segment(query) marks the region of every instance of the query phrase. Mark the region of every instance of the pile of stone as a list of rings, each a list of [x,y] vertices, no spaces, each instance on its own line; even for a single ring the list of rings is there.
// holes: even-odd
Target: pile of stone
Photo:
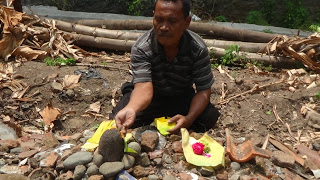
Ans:
[[[67,180],[72,179],[76,180],[83,179],[95,180],[110,179],[136,179],[155,180],[160,179],[169,180],[180,179],[184,180],[191,179],[214,179],[225,180],[230,179],[235,180],[244,179],[266,179],[271,178],[284,179],[293,178],[300,179],[304,178],[311,179],[314,177],[308,173],[306,168],[301,166],[295,162],[295,158],[281,151],[269,143],[266,149],[273,153],[270,159],[266,158],[257,157],[247,162],[240,163],[231,161],[226,154],[226,167],[215,170],[209,167],[199,167],[188,163],[185,159],[181,142],[181,136],[177,135],[169,135],[165,137],[159,134],[155,128],[140,128],[132,131],[133,137],[128,142],[128,147],[135,151],[125,152],[123,150],[125,146],[123,139],[117,129],[108,130],[102,135],[98,149],[94,152],[87,152],[80,148],[94,132],[88,133],[89,130],[82,133],[77,133],[72,136],[64,137],[56,136],[51,133],[43,134],[34,134],[22,137],[16,140],[2,140],[0,147],[0,180],[19,179],[40,179],[45,177],[46,180],[53,179]],[[220,132],[212,132],[208,134],[221,144],[224,145],[226,140]],[[261,146],[266,138],[253,136],[251,140],[252,144],[256,146]],[[193,132],[189,135],[197,139],[201,138],[202,134]],[[237,138],[237,144],[247,140],[246,138]]]

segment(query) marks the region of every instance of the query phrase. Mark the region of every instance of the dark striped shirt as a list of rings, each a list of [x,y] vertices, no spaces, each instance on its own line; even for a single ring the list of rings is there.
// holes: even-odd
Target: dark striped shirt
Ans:
[[[153,84],[155,94],[168,96],[183,95],[186,90],[192,88],[193,82],[196,86],[197,91],[201,91],[210,88],[214,81],[213,75],[211,69],[210,61],[206,44],[204,42],[197,34],[189,30],[185,31],[180,41],[178,54],[172,62],[168,61],[163,48],[156,40],[153,28],[139,38],[132,48],[131,53],[131,61],[133,73],[133,83],[144,82],[152,82]]]

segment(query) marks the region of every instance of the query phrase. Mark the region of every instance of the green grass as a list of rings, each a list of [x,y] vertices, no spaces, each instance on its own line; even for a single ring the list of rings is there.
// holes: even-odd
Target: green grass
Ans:
[[[76,64],[76,60],[72,58],[69,58],[65,59],[60,57],[56,58],[52,59],[54,58],[49,57],[47,58],[45,58],[45,62],[47,66],[59,66],[74,65]]]

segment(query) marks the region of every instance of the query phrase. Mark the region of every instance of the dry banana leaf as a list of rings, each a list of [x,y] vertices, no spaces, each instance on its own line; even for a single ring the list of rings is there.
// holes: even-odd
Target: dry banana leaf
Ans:
[[[303,38],[299,37],[295,37],[289,38],[286,36],[279,36],[275,38],[271,41],[262,49],[259,52],[276,55],[279,56],[288,56],[294,58],[299,61],[303,63],[305,67],[306,67],[317,72],[320,72],[320,36],[317,32],[308,37]]]

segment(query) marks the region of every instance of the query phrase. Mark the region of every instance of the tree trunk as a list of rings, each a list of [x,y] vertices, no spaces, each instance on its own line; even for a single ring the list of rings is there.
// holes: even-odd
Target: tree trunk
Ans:
[[[130,40],[122,40],[106,38],[101,37],[97,37],[86,35],[70,33],[71,32],[61,31],[66,35],[71,36],[74,40],[74,44],[79,45],[77,46],[93,47],[103,49],[116,50],[130,52],[132,47],[135,42],[136,41]],[[38,35],[37,34],[37,38],[47,41],[51,40],[50,39],[50,33],[49,33],[48,29],[41,27],[34,28],[42,33]]]
[[[142,33],[132,32],[116,30],[103,29],[101,28],[88,26],[79,24],[75,24],[63,21],[57,20],[56,21],[56,27],[61,30],[69,32],[75,32],[79,34],[87,35],[91,36],[109,38],[113,39],[130,40],[136,40],[140,35],[141,37]]]
[[[128,40],[122,40],[112,39],[100,37],[96,37],[85,35],[77,34],[73,34],[69,33],[74,37],[75,41],[73,42],[77,45],[81,46],[92,47],[103,49],[116,50],[130,52],[131,50],[131,48],[135,42],[136,41]]]
[[[130,40],[135,40],[144,33],[142,32],[140,33],[134,32],[115,30],[104,29],[96,27],[94,27],[66,22],[64,21],[56,20],[56,27],[61,30],[69,32],[75,32],[79,34],[87,35],[97,37],[101,37],[113,39]],[[252,52],[257,52],[267,44],[263,43],[254,43],[235,41],[211,40],[213,39],[204,39],[204,40],[208,47],[215,47],[224,48],[224,49],[228,48],[232,45],[238,45],[241,51]]]
[[[247,30],[233,28],[221,26],[216,24],[205,23],[195,22],[191,22],[189,29],[197,33],[211,36],[215,38],[238,41],[266,43],[272,40],[278,34],[270,34],[266,33]],[[109,29],[141,30],[150,30],[153,26],[151,20],[79,20],[73,22],[76,23],[91,26],[97,27],[101,27]]]
[[[271,65],[274,67],[283,67],[287,68],[291,67],[295,67],[297,62],[295,59],[286,57],[281,57],[271,56],[253,53],[239,52],[240,55],[243,55],[248,59],[264,63],[264,65]],[[213,51],[214,56],[219,58],[225,55],[225,49],[212,47],[207,48],[212,51]]]
[[[98,48],[105,49],[111,48],[113,50],[121,50],[125,49],[130,52],[130,49],[134,43],[137,37],[137,33],[130,32],[125,32],[116,30],[116,31],[111,30],[101,29],[96,28],[96,30],[100,32],[99,35],[105,35],[102,37],[90,36],[91,32],[90,31],[92,27],[86,28],[87,26],[80,25],[76,27],[83,28],[79,31],[76,31],[76,33],[82,32],[84,34],[77,34],[67,31],[74,29],[71,28],[72,24],[60,21],[57,25],[58,29],[63,30],[64,33],[69,35],[76,39],[77,44],[81,42],[81,45],[90,46]],[[257,52],[267,44],[263,43],[253,43],[234,41],[226,41],[220,40],[204,39],[204,41],[208,47],[214,47],[226,49],[233,45],[238,45],[240,51],[250,52],[255,53]],[[49,34],[46,28],[36,28],[45,33],[45,38],[40,36],[39,38],[49,40]],[[112,39],[117,37],[115,35],[116,32],[121,35],[126,34],[126,36],[118,36],[124,39],[118,38],[120,39]],[[120,43],[126,47],[124,48],[116,49]],[[110,47],[115,41],[117,47]],[[90,42],[95,39],[93,44]],[[103,44],[108,44],[108,46],[102,45]],[[65,26],[61,26],[62,23]],[[131,37],[131,33],[134,35]],[[103,43],[101,45],[98,43]]]
[[[233,41],[215,40],[211,39],[204,39],[205,42],[208,47],[215,47],[219,48],[228,49],[229,47],[233,45],[237,45],[239,46],[239,50],[241,51],[253,53],[256,53],[261,49],[266,46],[266,43],[251,43],[249,42]]]

